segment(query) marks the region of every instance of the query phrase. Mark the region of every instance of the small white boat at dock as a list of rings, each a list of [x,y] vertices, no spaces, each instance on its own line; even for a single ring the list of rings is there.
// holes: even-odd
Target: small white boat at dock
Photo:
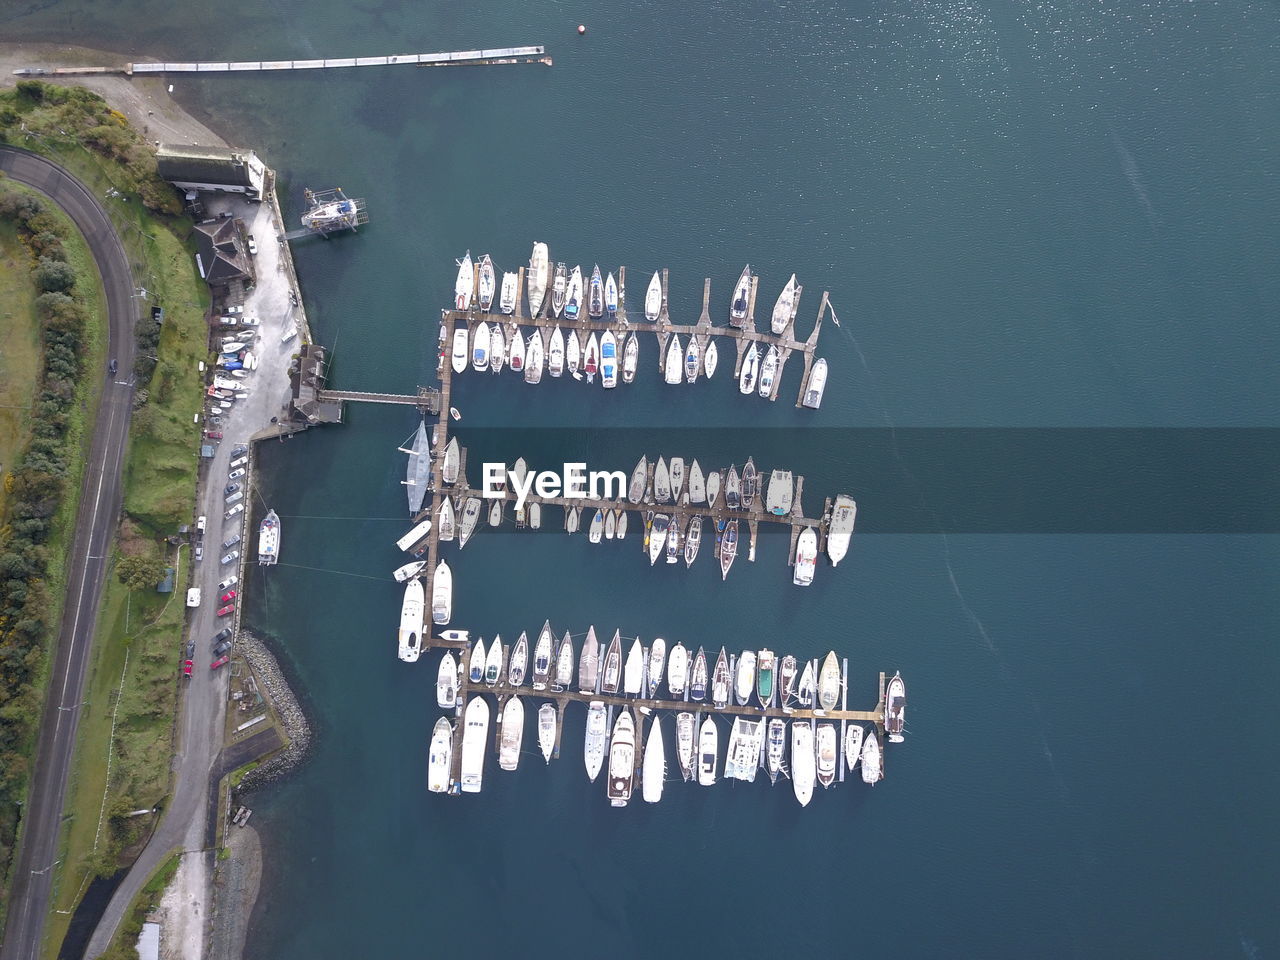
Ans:
[[[488,728],[490,716],[490,710],[487,702],[483,696],[473,696],[468,702],[465,712],[460,775],[460,788],[462,792],[477,793],[481,791],[485,756],[488,740]]]
[[[816,410],[820,408],[824,394],[828,371],[826,358],[817,358],[813,364],[802,400],[802,406]]]
[[[584,748],[584,762],[590,781],[594,782],[602,768],[608,732],[606,710],[604,703],[600,701],[590,701],[588,708]]]
[[[441,560],[436,568],[432,581],[432,604],[433,622],[437,625],[444,625],[448,623],[451,617],[452,583],[452,576],[450,568],[445,561]]]
[[[451,651],[445,651],[438,669],[436,690],[438,706],[445,709],[450,709],[456,706],[457,688],[457,663]]]
[[[661,733],[661,717],[655,714],[652,718],[649,733],[647,737],[642,769],[642,797],[646,803],[658,803],[661,799],[664,786],[666,769],[665,758],[665,748]]]
[[[718,350],[715,341],[713,337],[709,337],[703,355],[703,368],[704,374],[708,379],[712,378],[718,365]]]
[[[703,786],[711,786],[716,782],[718,761],[718,729],[712,716],[708,715],[703,721],[700,729],[697,759],[697,775],[698,783]]]
[[[545,702],[539,707],[538,718],[538,740],[540,749],[547,764],[551,761],[555,743],[558,719],[558,712],[555,704],[551,702]]]
[[[447,718],[441,716],[436,722],[429,748],[428,773],[428,791],[435,793],[444,793],[448,791],[452,756],[453,729]]]
[[[650,322],[655,322],[659,316],[662,302],[662,289],[660,271],[655,271],[647,288],[644,307],[645,317]]]
[[[500,733],[499,754],[499,765],[502,770],[515,771],[518,766],[522,744],[524,724],[524,704],[518,696],[512,696],[503,704]]]

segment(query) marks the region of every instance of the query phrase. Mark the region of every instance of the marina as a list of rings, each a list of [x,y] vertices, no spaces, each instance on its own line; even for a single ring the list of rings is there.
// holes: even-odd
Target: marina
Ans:
[[[665,641],[657,637],[649,648],[617,631],[606,645],[591,627],[582,639],[581,662],[606,663],[605,670],[580,673],[578,684],[526,685],[521,662],[526,634],[513,646],[495,636],[487,649],[482,638],[473,642],[466,630],[450,630],[424,640],[424,648],[443,652],[436,691],[439,705],[455,714],[449,748],[439,743],[444,727],[434,727],[430,757],[450,756],[452,765],[443,791],[438,765],[428,770],[432,791],[454,794],[480,791],[488,752],[487,717],[497,717],[492,751],[503,770],[515,769],[527,712],[536,715],[538,746],[546,762],[561,758],[565,715],[571,703],[581,703],[588,717],[583,756],[588,780],[595,781],[602,766],[607,769],[607,794],[613,806],[625,806],[639,784],[647,802],[659,801],[669,768],[661,719],[666,712],[675,718],[665,726],[674,740],[679,769],[687,782],[696,768],[698,781],[708,786],[718,778],[752,781],[762,767],[774,785],[780,775],[792,780],[798,801],[806,806],[813,788],[804,771],[815,770],[820,785],[829,786],[862,761],[864,783],[873,784],[883,778],[883,742],[901,742],[907,699],[903,678],[879,673],[876,704],[866,711],[848,708],[848,662],[831,653],[806,665],[805,675],[824,674],[816,690],[794,682],[796,670],[782,671],[774,684],[771,651],[747,651],[730,657],[721,649],[729,674],[747,683],[724,703],[698,699],[697,686],[661,674]],[[699,746],[696,757],[687,751],[694,741],[681,730],[691,715]],[[573,665],[573,637],[565,634],[559,657]],[[549,622],[541,628],[540,637],[555,637]],[[784,723],[792,729],[788,739],[779,732]],[[734,735],[724,737],[723,724],[729,724]],[[620,673],[636,675],[619,684]],[[630,650],[623,668],[621,650]],[[657,696],[665,685],[667,697]]]

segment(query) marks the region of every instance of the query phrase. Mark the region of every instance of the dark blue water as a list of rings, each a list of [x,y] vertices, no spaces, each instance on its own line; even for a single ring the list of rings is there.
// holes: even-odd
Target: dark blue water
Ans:
[[[637,385],[609,395],[569,382],[464,377],[455,396],[466,426],[900,426],[1276,426],[1277,72],[1280,20],[1272,4],[1042,4],[1029,8],[951,3],[654,4],[626,11],[588,5],[231,4],[187,10],[179,32],[170,6],[148,2],[0,17],[8,31],[185,57],[338,56],[546,41],[556,67],[347,72],[316,76],[175,80],[181,94],[275,164],[295,212],[303,186],[339,185],[367,199],[375,222],[359,236],[295,251],[315,331],[336,349],[335,382],[356,389],[405,391],[434,373],[436,318],[452,293],[453,259],[469,248],[513,269],[540,238],[558,260],[630,266],[633,309],[651,269],[671,267],[673,313],[696,318],[705,275],[719,312],[744,261],[760,272],[766,306],[793,269],[805,284],[802,333],[826,288],[842,322],[819,341],[833,374],[819,415],[792,409],[799,369],[789,366],[777,405],[743,402],[724,378],[677,390],[658,383],[649,341]],[[455,801],[425,794],[425,744],[434,720],[434,656],[411,669],[393,659],[399,591],[389,577],[404,516],[398,445],[415,425],[394,409],[350,408],[347,423],[264,451],[273,502],[285,521],[284,561],[252,597],[255,624],[272,635],[319,727],[314,757],[290,782],[253,799],[270,857],[248,951],[253,958],[472,955],[771,956],[804,950],[908,956],[1274,956],[1279,949],[1270,706],[1278,680],[1275,536],[867,534],[807,592],[790,587],[780,542],[721,582],[709,564],[648,569],[635,542],[594,548],[558,533],[478,536],[455,563],[454,625],[509,638],[550,618],[557,630],[609,629],[709,646],[764,646],[808,657],[833,647],[850,658],[851,700],[871,703],[877,670],[901,670],[910,685],[909,741],[888,753],[886,781],[825,791],[801,812],[787,788],[670,785],[661,806],[613,811],[580,767],[581,713],[570,713],[563,758],[547,770],[531,752],[514,775],[489,769],[482,795]],[[787,465],[799,472],[858,472],[859,448],[816,444]],[[1242,471],[1238,482],[1255,497],[1275,476]],[[1016,494],[1054,504],[1053,484]],[[926,488],[964,464],[936,463]],[[813,507],[839,488],[805,490]],[[533,431],[516,455],[539,456]],[[859,497],[868,524],[878,504]]]

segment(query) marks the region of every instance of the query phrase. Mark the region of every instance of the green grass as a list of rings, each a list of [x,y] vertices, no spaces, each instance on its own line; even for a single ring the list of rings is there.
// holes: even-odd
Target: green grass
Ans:
[[[19,239],[15,224],[0,222],[0,473],[7,474],[16,464],[30,437],[30,407],[42,369],[42,358],[39,323],[34,311],[35,287],[30,277],[31,256]],[[5,506],[5,491],[0,487],[0,516]]]

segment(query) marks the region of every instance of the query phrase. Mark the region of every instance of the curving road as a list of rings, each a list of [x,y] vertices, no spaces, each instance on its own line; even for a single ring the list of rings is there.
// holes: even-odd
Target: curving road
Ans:
[[[60,206],[83,233],[102,277],[108,314],[108,357],[117,361],[120,378],[110,378],[104,368],[96,372],[106,380],[95,423],[81,490],[81,500],[69,561],[66,601],[37,744],[33,777],[11,892],[7,924],[0,960],[37,960],[49,903],[67,776],[74,748],[89,655],[97,621],[99,602],[121,503],[121,472],[135,391],[130,376],[134,361],[134,325],[137,314],[133,280],[124,247],[101,203],[89,188],[52,161],[17,148],[0,145],[0,169],[13,180],[39,190]]]

